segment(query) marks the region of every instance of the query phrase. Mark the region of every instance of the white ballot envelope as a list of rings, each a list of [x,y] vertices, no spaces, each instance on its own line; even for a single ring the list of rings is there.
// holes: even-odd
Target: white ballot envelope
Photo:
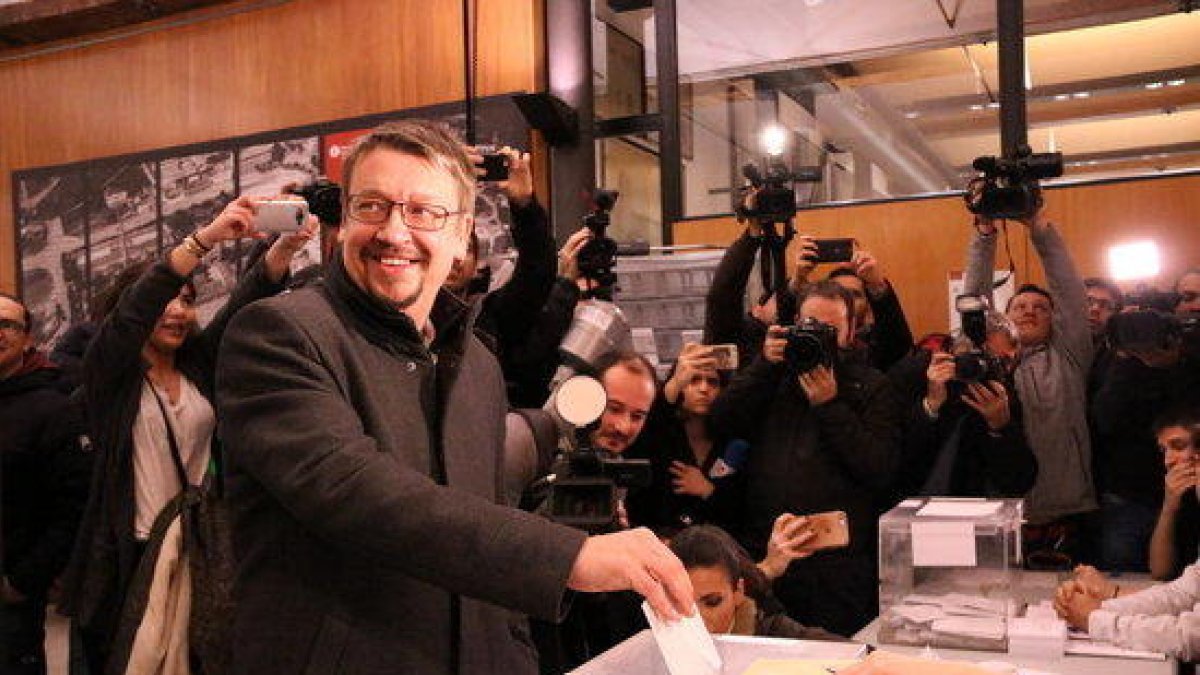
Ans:
[[[647,602],[642,602],[642,609],[648,621],[660,650],[671,674],[676,675],[720,675],[723,664],[714,642],[698,612],[677,622],[668,623],[659,618]]]

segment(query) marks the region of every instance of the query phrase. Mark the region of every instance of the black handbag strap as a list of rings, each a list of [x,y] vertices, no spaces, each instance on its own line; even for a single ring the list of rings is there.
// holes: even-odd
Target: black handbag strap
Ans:
[[[166,406],[153,383],[148,377],[144,377],[152,392],[161,412],[166,430],[173,461],[181,487],[181,491],[186,491],[191,485],[186,472],[181,454]]]

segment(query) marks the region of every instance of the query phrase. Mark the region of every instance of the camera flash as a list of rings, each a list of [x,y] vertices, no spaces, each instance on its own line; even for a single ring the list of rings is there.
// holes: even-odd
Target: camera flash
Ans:
[[[1110,275],[1114,281],[1124,281],[1150,278],[1158,275],[1160,271],[1160,259],[1158,247],[1153,241],[1143,241],[1109,247],[1108,255]]]
[[[770,125],[763,129],[760,134],[760,144],[764,153],[770,156],[780,156],[784,151],[787,140],[787,132],[781,125]]]

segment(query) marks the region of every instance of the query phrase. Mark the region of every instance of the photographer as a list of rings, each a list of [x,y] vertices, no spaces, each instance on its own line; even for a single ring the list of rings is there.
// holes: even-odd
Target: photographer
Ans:
[[[853,301],[843,288],[833,282],[820,282],[806,289],[798,310],[802,325],[823,336],[797,335],[802,326],[790,329],[772,325],[759,359],[737,374],[713,405],[713,423],[725,433],[750,440],[753,448],[746,467],[746,543],[753,554],[762,557],[775,519],[785,511],[802,515],[841,509],[848,514],[850,539],[849,548],[821,552],[793,564],[775,587],[793,619],[849,636],[877,615],[876,530],[875,500],[884,493],[894,476],[899,452],[902,406],[890,382],[851,349],[854,332]],[[811,345],[815,340],[823,343],[820,365],[788,363],[788,354],[797,354],[789,342]]]
[[[549,386],[561,359],[557,350],[569,330],[587,282],[580,273],[577,258],[580,249],[592,238],[590,230],[583,228],[570,235],[558,254],[557,275],[543,304],[536,306],[537,312],[524,339],[511,347],[507,353],[510,369],[506,378],[510,403],[514,407],[540,408],[550,396]]]
[[[744,233],[728,247],[714,274],[711,285],[706,295],[704,337],[704,344],[736,344],[740,354],[756,354],[760,352],[769,325],[777,322],[777,299],[774,289],[765,289],[770,295],[753,305],[750,311],[746,312],[744,299],[750,275],[755,267],[755,259],[763,244],[762,227],[753,219],[749,219]],[[805,251],[815,251],[807,237],[801,239]]]
[[[927,391],[911,406],[897,488],[901,498],[917,495],[943,495],[973,497],[1021,497],[1032,487],[1037,473],[1037,462],[1027,444],[1020,420],[1020,406],[1013,393],[1011,379],[1003,372],[986,373],[986,379],[974,379],[957,372],[955,354],[969,354],[974,346],[969,340],[961,339],[952,347],[954,354],[947,351],[920,352],[909,358],[926,364]]]
[[[827,278],[845,288],[854,299],[857,330],[856,338],[867,351],[872,366],[884,372],[909,353],[913,346],[913,336],[894,288],[886,278],[874,256],[866,249],[857,249],[848,265],[833,270]],[[804,267],[800,264],[798,271]]]
[[[1020,287],[1005,309],[1009,319],[1015,325],[1019,344],[1014,373],[1015,390],[1023,408],[1023,425],[1027,439],[1038,461],[1038,478],[1026,498],[1026,514],[1031,525],[1026,534],[1031,552],[1041,546],[1067,545],[1065,552],[1074,556],[1086,555],[1089,515],[1097,510],[1086,410],[1087,375],[1095,353],[1085,311],[1086,301],[1084,286],[1064,241],[1037,209],[1024,223],[1046,273],[1049,291],[1030,284]],[[969,246],[963,293],[991,297],[997,230],[994,221],[983,217],[976,217],[976,234]]]
[[[1200,378],[1195,361],[1184,354],[1183,345],[1174,316],[1146,310],[1115,315],[1108,324],[1114,355],[1100,387],[1092,399],[1090,412],[1096,434],[1096,468],[1101,494],[1103,528],[1101,540],[1101,567],[1116,572],[1146,570],[1149,542],[1159,508],[1163,501],[1163,464],[1157,453],[1152,424],[1162,412],[1196,399]]]

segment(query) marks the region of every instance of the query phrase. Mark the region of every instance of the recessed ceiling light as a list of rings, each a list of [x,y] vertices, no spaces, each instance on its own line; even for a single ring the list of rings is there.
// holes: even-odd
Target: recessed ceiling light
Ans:
[[[1162,88],[1165,84],[1162,82],[1152,82],[1146,84],[1145,87],[1147,89],[1152,89],[1150,90]]]
[[[995,109],[1000,107],[1000,104],[997,102],[992,102],[986,105],[989,108]]]
[[[1071,95],[1075,98],[1079,99],[1090,98],[1090,92],[1082,91],[1084,92],[1077,92]]]
[[[905,113],[905,117],[908,119],[917,119],[921,114],[917,111],[910,111]]]
[[[971,111],[980,111],[984,109],[984,106],[980,104],[973,104],[969,106]]]
[[[1060,94],[1054,96],[1054,99],[1058,101],[1062,101],[1067,100],[1070,98],[1070,94]]]
[[[1181,86],[1185,83],[1185,79],[1175,79],[1167,82],[1167,86]]]

